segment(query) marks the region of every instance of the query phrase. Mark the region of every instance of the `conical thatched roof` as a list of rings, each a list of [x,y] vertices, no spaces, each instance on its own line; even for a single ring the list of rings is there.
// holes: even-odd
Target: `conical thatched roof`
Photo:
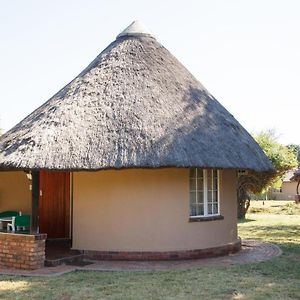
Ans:
[[[2,136],[0,143],[0,168],[5,169],[45,169],[68,170],[93,170],[115,168],[195,167],[249,169],[260,171],[272,170],[271,164],[261,149],[249,134],[221,104],[198,82],[184,66],[147,31],[143,29],[138,32],[139,24],[134,23],[122,33],[85,69],[72,81],[45,103],[8,132]]]
[[[293,175],[294,176],[290,177],[290,181],[300,181],[300,169],[297,169],[299,170],[295,170],[293,173]]]

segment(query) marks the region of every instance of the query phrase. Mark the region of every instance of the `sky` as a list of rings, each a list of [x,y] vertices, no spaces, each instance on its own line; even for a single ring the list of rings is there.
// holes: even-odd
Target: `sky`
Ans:
[[[45,1],[35,0],[0,0],[0,127],[4,133],[20,121],[48,99],[80,73],[118,34],[134,20],[139,19],[153,32],[157,39],[161,43],[187,67],[191,72],[234,116],[249,132],[254,134],[264,130],[275,129],[281,143],[286,144],[300,144],[299,114],[300,110],[300,0],[210,0],[158,1],[128,0],[124,1],[60,0]]]

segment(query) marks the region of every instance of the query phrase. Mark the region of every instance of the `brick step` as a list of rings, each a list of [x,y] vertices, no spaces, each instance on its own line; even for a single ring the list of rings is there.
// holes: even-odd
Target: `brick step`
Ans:
[[[83,254],[76,254],[76,255],[64,257],[56,259],[45,259],[44,265],[47,267],[54,267],[65,264],[74,265],[79,265],[84,264],[83,257],[84,257]]]

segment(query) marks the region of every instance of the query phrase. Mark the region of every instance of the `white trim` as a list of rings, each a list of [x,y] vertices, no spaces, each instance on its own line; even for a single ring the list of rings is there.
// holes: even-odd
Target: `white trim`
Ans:
[[[198,169],[195,169],[195,199],[197,205],[198,203]]]
[[[211,214],[207,215],[201,215],[189,216],[189,218],[204,218],[209,217],[220,216],[220,214]]]
[[[203,201],[204,207],[204,212],[203,216],[208,216],[208,197],[207,180],[207,171],[205,168],[203,171],[203,193],[204,197]]]
[[[220,170],[217,170],[217,178],[218,184],[217,182],[218,196],[218,202],[217,200],[218,206],[218,215],[221,215],[221,211],[220,200],[220,186],[221,186],[220,182],[221,174]]]

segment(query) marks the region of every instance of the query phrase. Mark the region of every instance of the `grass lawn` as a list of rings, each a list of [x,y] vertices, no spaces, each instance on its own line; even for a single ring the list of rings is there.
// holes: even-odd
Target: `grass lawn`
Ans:
[[[248,215],[247,220],[239,224],[239,233],[242,238],[260,239],[274,243],[280,246],[283,251],[283,255],[268,262],[232,267],[205,267],[197,269],[181,271],[145,272],[79,272],[53,278],[28,278],[4,276],[0,277],[0,299],[59,299],[63,300],[72,299],[300,299],[300,215],[297,208],[291,210],[293,214],[279,214],[271,209],[268,214],[262,212]]]
[[[249,209],[249,213],[256,213],[277,214],[286,214],[293,215],[295,214],[300,215],[300,205],[295,204],[295,202],[290,200],[280,201],[282,200],[271,200],[265,201],[257,200],[259,201],[253,200],[252,199],[251,204]]]

